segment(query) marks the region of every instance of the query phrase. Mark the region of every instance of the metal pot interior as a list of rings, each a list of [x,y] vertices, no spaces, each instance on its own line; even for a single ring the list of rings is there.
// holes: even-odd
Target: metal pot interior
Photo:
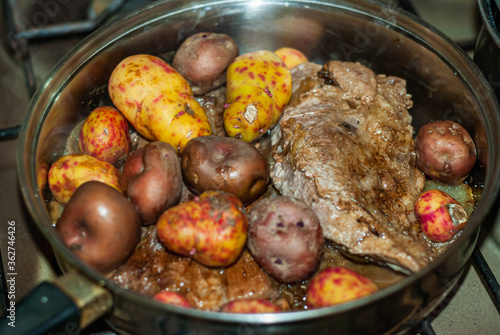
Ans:
[[[83,41],[58,64],[33,99],[19,140],[18,159],[20,182],[25,201],[39,228],[68,266],[75,267],[112,291],[115,298],[114,309],[108,318],[113,327],[125,333],[153,333],[163,331],[199,334],[236,333],[250,329],[260,334],[297,333],[312,329],[328,333],[334,328],[341,333],[360,331],[379,333],[410,324],[412,320],[426,314],[433,302],[440,300],[452,285],[463,268],[474,246],[480,224],[491,207],[499,186],[500,174],[499,162],[500,124],[497,103],[486,81],[468,57],[448,39],[429,25],[410,15],[363,1],[233,1],[160,1],[142,10],[103,27]],[[285,45],[300,49],[314,62],[322,63],[330,59],[362,62],[376,72],[405,78],[415,106],[410,110],[416,130],[425,123],[440,119],[449,119],[459,122],[471,132],[478,122],[484,126],[488,143],[487,165],[474,173],[474,183],[484,184],[483,195],[461,238],[447,251],[421,272],[373,295],[353,302],[319,310],[259,315],[233,315],[181,309],[160,304],[117,287],[81,263],[64,244],[53,228],[47,210],[48,190],[40,190],[37,183],[38,170],[50,164],[62,155],[66,139],[74,126],[99,104],[110,103],[106,88],[110,73],[120,60],[132,54],[147,53],[168,57],[188,35],[201,31],[222,32],[231,35],[240,47],[240,53],[260,49],[274,50]]]

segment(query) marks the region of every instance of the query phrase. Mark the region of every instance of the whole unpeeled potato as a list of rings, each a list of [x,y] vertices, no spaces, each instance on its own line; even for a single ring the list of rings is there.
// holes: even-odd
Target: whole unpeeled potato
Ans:
[[[442,121],[430,122],[422,127],[417,134],[416,143],[417,164],[418,168],[431,178],[452,185],[457,185],[463,182],[468,176],[475,164],[476,160],[476,147],[472,138],[465,128],[456,122],[449,120]]]
[[[261,199],[251,208],[249,217],[250,223],[248,235],[248,248],[258,264],[268,273],[281,282],[286,283],[299,282],[307,278],[317,267],[321,260],[321,252],[324,241],[323,232],[319,220],[313,210],[301,200],[285,196]]]
[[[180,159],[172,146],[164,142],[156,141],[150,143],[131,153],[127,159],[123,168],[121,182],[122,189],[131,202],[136,208],[141,218],[143,225],[147,225],[156,223],[157,218],[168,208],[178,203],[181,196],[183,183],[180,163]]]
[[[63,212],[57,223],[56,228],[69,248],[71,248],[80,259],[95,270],[105,273],[121,265],[133,251],[140,240],[141,228],[139,216],[133,206],[121,192],[106,184],[96,181],[90,181],[81,185],[75,192],[65,207]]]
[[[121,191],[120,180],[120,172],[111,164],[89,155],[77,153],[62,156],[51,165],[48,174],[48,180],[49,188],[52,194],[57,201],[62,204],[66,204],[70,199],[79,186],[86,182],[93,180],[99,181],[107,184],[120,191]]]
[[[204,136],[192,140],[186,146],[181,156],[181,165],[185,183],[194,193],[199,194],[209,190],[224,191],[235,195],[245,204],[251,203],[264,193],[267,188],[269,180],[269,165],[265,157],[255,147],[248,143],[234,138],[215,136]]]
[[[270,129],[276,125],[291,97],[292,87],[292,77],[289,70],[281,58],[271,51],[263,50],[244,54],[237,57],[232,61],[227,70],[226,99],[224,114],[224,127],[228,136],[238,138],[247,142],[251,142],[262,136]]]
[[[248,224],[241,201],[235,196],[228,193],[212,191],[208,191],[190,201],[184,202],[165,211],[157,221],[157,232],[159,240],[167,249],[178,254],[190,257],[202,264],[208,266],[228,266],[235,262],[242,253],[247,238]]]
[[[237,44],[229,35],[209,32],[202,32],[190,36],[184,41],[178,49],[172,61],[172,66],[188,80],[195,95],[201,95],[206,93],[223,85],[226,80],[226,70],[230,62],[238,55],[239,51]]]
[[[108,162],[112,164],[117,165],[124,160],[129,153],[131,148],[128,123],[124,116],[116,109],[110,106],[101,106],[94,109],[85,120],[79,133],[79,149],[81,153],[87,154]]]
[[[148,139],[168,143],[180,152],[189,140],[196,137],[211,134],[211,128],[207,117],[203,109],[193,96],[192,90],[186,79],[167,63],[158,57],[144,54],[128,56],[117,65],[111,75],[108,85],[109,94],[115,106],[120,110],[135,129],[142,135]]]

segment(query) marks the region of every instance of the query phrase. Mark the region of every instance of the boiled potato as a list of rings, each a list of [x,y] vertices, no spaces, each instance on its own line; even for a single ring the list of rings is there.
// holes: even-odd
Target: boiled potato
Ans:
[[[161,215],[157,223],[157,232],[159,240],[167,249],[178,254],[190,257],[202,264],[208,266],[228,266],[235,262],[242,253],[247,238],[248,224],[241,201],[234,195],[228,193],[208,191],[193,200],[182,203],[167,210]]]
[[[203,136],[192,140],[186,146],[181,157],[182,171],[186,185],[197,194],[211,190],[223,191],[234,194],[245,204],[249,204],[258,198],[267,188],[269,180],[269,165],[265,157],[255,147],[248,143],[234,138],[214,136]]]
[[[85,120],[79,133],[79,138],[78,142],[80,152],[86,154],[90,155],[118,166],[126,158],[130,151],[131,146],[128,123],[124,116],[119,111],[112,107],[108,106],[101,106],[94,109]]]
[[[300,64],[308,61],[308,58],[301,51],[294,48],[288,47],[284,47],[277,49],[274,53],[280,57],[289,69],[291,69],[296,66]]]
[[[258,264],[268,273],[281,282],[288,283],[299,282],[307,278],[317,267],[321,259],[321,252],[324,241],[323,232],[319,220],[313,210],[301,200],[285,196],[279,196],[275,198],[266,198],[258,201],[250,210],[250,226],[248,236],[248,248]]]
[[[323,270],[314,276],[307,289],[307,294],[306,298],[307,304],[310,308],[320,308],[338,304],[363,297],[375,293],[379,288],[369,279],[352,270],[341,267],[331,267]]]
[[[51,165],[48,174],[48,180],[49,188],[56,201],[62,204],[66,204],[79,186],[86,182],[94,180],[105,183],[121,191],[120,180],[120,172],[111,164],[89,155],[76,153],[62,156]]]
[[[172,145],[179,153],[189,140],[196,137],[211,134],[211,128],[205,112],[193,96],[192,90],[186,79],[167,63],[158,57],[150,55],[140,54],[128,57],[121,61],[112,72],[108,86],[109,94],[115,106],[121,111],[136,130],[147,139],[165,142]]]
[[[270,129],[276,125],[291,97],[292,79],[290,72],[285,64],[277,55],[270,51],[262,50],[241,55],[235,58],[228,68],[227,73],[227,95],[224,113],[224,128],[229,136],[241,139],[247,142],[252,142],[260,137]]]
[[[188,80],[195,95],[201,95],[206,93],[223,85],[226,80],[226,70],[230,62],[238,55],[239,51],[238,47],[234,40],[228,35],[209,32],[202,32],[190,36],[183,42],[176,52],[171,65]]]
[[[475,164],[476,160],[476,147],[471,137],[465,128],[453,121],[446,120],[428,123],[421,128],[417,135],[416,142],[417,164],[418,168],[431,178],[452,185],[457,185],[463,182],[468,176]]]
[[[69,248],[73,250],[80,259],[93,269],[105,273],[121,265],[132,253],[139,242],[141,235],[141,226],[139,217],[133,206],[121,192],[106,184],[96,181],[90,181],[81,185],[75,192],[65,207],[63,212],[56,225],[57,230]]]

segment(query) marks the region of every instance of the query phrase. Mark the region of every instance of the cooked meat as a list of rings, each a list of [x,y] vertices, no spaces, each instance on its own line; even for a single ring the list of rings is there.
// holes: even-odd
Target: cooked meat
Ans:
[[[247,298],[260,298],[267,299],[275,295],[275,291],[268,276],[255,261],[248,251],[245,250],[242,255],[236,263],[225,270],[226,282],[226,293],[228,300],[242,299]]]
[[[182,257],[168,252],[158,240],[156,232],[156,226],[145,227],[141,242],[126,263],[108,275],[112,281],[125,289],[129,289],[146,296],[151,297],[161,290],[166,289],[170,291],[178,292],[186,297],[192,305],[200,309],[218,311],[221,305],[233,299],[252,297],[266,299],[270,298],[276,292],[269,278],[253,259],[249,253],[245,251],[238,261],[230,267],[225,269],[217,268],[208,268],[187,257]]]
[[[281,138],[275,146],[273,156],[276,161],[270,174],[275,187],[283,194],[303,199],[314,209],[320,220],[325,236],[350,254],[374,260],[406,272],[415,272],[429,263],[434,255],[422,238],[413,211],[414,202],[423,189],[425,181],[423,174],[414,166],[415,156],[411,117],[408,111],[412,104],[403,79],[374,74],[370,69],[357,63],[330,61],[323,67],[310,63],[303,64],[293,69],[293,92],[291,101],[280,122]]]

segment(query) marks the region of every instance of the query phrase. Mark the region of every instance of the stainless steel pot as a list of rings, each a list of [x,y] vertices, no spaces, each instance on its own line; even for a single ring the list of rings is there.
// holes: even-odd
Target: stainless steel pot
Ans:
[[[485,78],[465,54],[440,32],[413,16],[365,1],[293,1],[252,1],[231,0],[227,1],[169,1],[159,2],[102,28],[83,41],[59,63],[33,98],[26,121],[22,127],[18,150],[19,177],[24,199],[42,234],[50,241],[66,275],[56,282],[57,287],[70,294],[82,310],[80,321],[83,326],[102,315],[117,332],[129,334],[300,334],[311,332],[318,334],[384,333],[401,331],[422,319],[442,300],[456,283],[475,245],[480,225],[491,208],[499,188],[500,172],[500,130],[499,107]],[[333,307],[307,311],[252,315],[206,312],[194,309],[181,309],[156,302],[120,288],[87,267],[74,256],[53,228],[47,211],[46,190],[40,190],[37,182],[38,170],[61,156],[68,133],[92,108],[108,100],[105,89],[110,73],[121,59],[135,53],[165,54],[174,51],[187,36],[200,31],[224,32],[230,34],[241,48],[241,53],[258,49],[275,49],[282,46],[291,46],[304,51],[311,60],[320,63],[330,59],[336,59],[362,62],[378,73],[400,76],[407,80],[409,92],[413,95],[414,106],[411,110],[416,128],[432,120],[449,119],[458,121],[471,131],[477,123],[484,127],[488,145],[486,166],[475,171],[472,183],[484,184],[483,194],[471,219],[460,238],[448,250],[422,271],[368,297]],[[67,327],[74,319],[68,317],[59,322]],[[75,290],[80,297],[73,297]]]

